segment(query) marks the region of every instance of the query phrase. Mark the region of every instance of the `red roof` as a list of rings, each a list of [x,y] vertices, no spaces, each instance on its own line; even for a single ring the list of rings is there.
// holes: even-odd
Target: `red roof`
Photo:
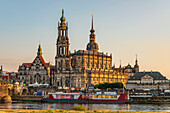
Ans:
[[[49,65],[50,67],[50,69],[55,69],[55,65]]]
[[[32,63],[23,63],[25,67],[26,67],[30,68]]]
[[[6,76],[2,75],[3,80],[5,77],[7,80],[9,75],[10,80],[13,76],[17,76],[15,77],[18,78],[18,73],[14,72],[15,74],[16,75],[12,75],[12,72],[6,72],[6,74],[9,74]]]
[[[50,63],[46,63],[43,57],[41,56],[37,56],[32,63],[23,63],[24,67],[27,68],[28,67],[29,69],[34,62],[37,57],[39,57],[39,58],[42,63],[46,68],[50,67],[51,69],[51,67]],[[19,66],[19,71],[21,67],[22,66]]]

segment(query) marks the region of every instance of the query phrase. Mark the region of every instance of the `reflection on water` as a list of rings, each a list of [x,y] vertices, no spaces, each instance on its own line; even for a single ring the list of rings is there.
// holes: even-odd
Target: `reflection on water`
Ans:
[[[114,111],[114,110],[131,111],[149,111],[166,112],[170,112],[170,104],[83,104],[81,105],[86,106],[87,109],[92,110],[100,110],[104,109],[106,110],[110,110]],[[71,109],[74,107],[72,106],[76,106],[79,104],[68,104],[52,103],[37,103],[31,102],[27,103],[26,102],[22,103],[0,103],[0,109],[41,109],[39,110],[46,109]]]

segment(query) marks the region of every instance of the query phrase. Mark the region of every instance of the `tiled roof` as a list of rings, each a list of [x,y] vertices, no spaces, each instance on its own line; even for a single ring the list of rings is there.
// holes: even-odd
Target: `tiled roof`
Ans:
[[[55,69],[55,65],[49,65],[50,69]]]
[[[23,63],[24,66],[30,68],[32,63]]]
[[[159,72],[137,72],[134,76],[130,77],[131,78],[127,80],[139,80],[146,75],[152,76],[151,77],[155,80],[167,80],[166,77],[165,77]]]
[[[6,72],[5,71],[6,75],[2,75],[3,80],[4,78],[8,79],[8,75],[10,79],[14,76],[16,76],[16,79],[18,74],[19,73],[14,72]]]
[[[43,65],[46,67],[44,68],[48,68],[50,65],[50,63],[46,63],[43,57],[41,56],[37,56],[32,63],[23,63],[24,67],[27,68],[27,67],[30,68],[33,63],[34,63],[36,58],[38,57]],[[19,66],[19,71],[21,67],[22,66]]]

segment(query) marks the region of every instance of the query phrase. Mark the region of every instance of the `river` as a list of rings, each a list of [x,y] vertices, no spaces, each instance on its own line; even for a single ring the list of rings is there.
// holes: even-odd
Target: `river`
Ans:
[[[104,109],[106,110],[110,110],[115,111],[113,110],[130,111],[147,111],[164,112],[170,112],[170,104],[81,104],[85,106],[86,106],[87,109],[92,110],[100,110]],[[20,103],[14,102],[12,103],[0,103],[0,109],[36,109],[40,110],[49,109],[71,109],[74,107],[72,106],[76,106],[79,104],[68,104],[52,103],[42,103],[30,102],[26,102]]]

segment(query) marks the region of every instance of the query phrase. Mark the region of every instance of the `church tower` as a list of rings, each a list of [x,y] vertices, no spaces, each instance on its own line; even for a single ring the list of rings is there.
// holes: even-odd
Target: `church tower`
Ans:
[[[55,60],[55,65],[57,72],[61,72],[63,70],[69,69],[70,67],[70,58],[69,47],[70,43],[69,45],[68,30],[68,23],[66,23],[66,18],[64,16],[64,9],[62,9],[62,15],[60,19],[60,22],[58,22],[58,34],[56,46],[57,50],[55,59],[56,61]]]
[[[68,56],[69,54],[69,46],[68,31],[68,23],[64,22],[66,21],[66,18],[64,16],[64,9],[62,9],[62,17],[60,19],[60,24],[58,21],[58,34],[57,45],[56,43],[57,47],[57,53],[56,57],[63,56]]]
[[[95,32],[94,34],[95,30],[93,28],[93,13],[92,16],[92,27],[90,31],[91,32],[89,36],[90,36],[90,41],[87,45],[86,50],[98,52],[99,48],[98,49],[98,45],[95,41]]]

